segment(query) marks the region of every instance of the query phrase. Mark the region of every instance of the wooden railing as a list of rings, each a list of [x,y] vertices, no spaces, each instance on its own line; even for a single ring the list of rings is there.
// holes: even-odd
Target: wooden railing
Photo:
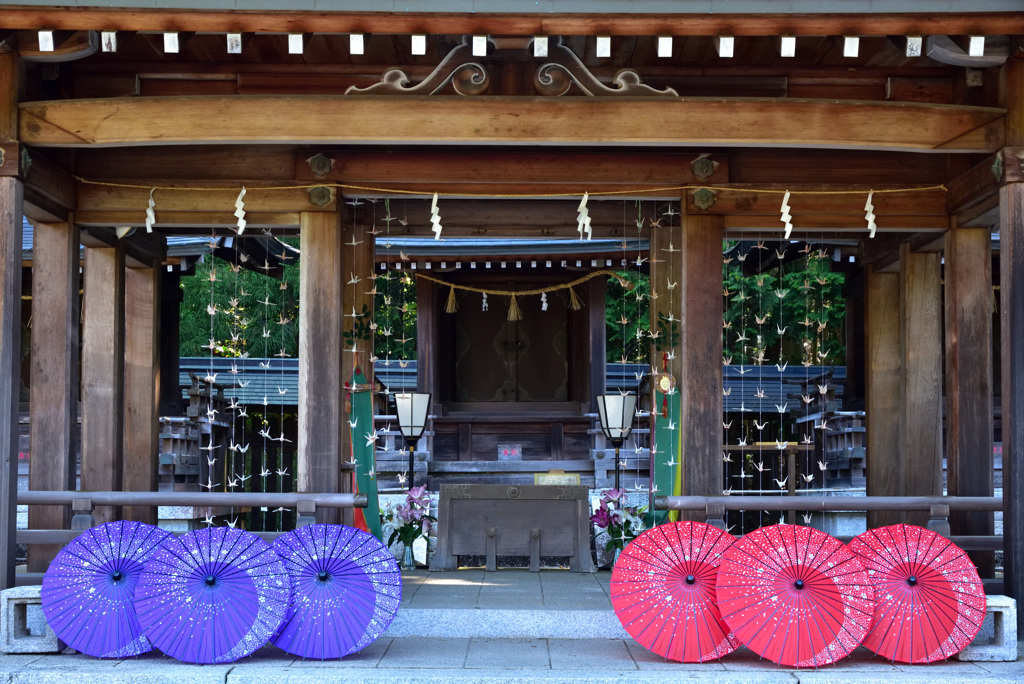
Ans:
[[[726,529],[725,514],[727,510],[800,511],[831,512],[870,511],[920,511],[929,513],[927,528],[948,538],[965,550],[991,551],[1003,549],[1003,536],[952,536],[948,520],[950,511],[1003,511],[1002,497],[895,497],[873,496],[862,497],[790,496],[664,496],[655,498],[655,508],[663,510],[690,511],[704,511],[707,523]],[[849,538],[838,537],[843,542]]]
[[[274,493],[247,492],[243,493],[203,492],[135,492],[113,491],[92,492],[70,491],[18,491],[17,503],[21,505],[58,505],[71,506],[73,515],[70,530],[58,529],[26,529],[17,531],[16,540],[22,544],[54,544],[65,545],[84,531],[97,524],[93,516],[94,506],[158,506],[227,507],[282,507],[295,508],[297,512],[296,526],[301,527],[315,523],[315,514],[318,508],[340,509],[345,508],[363,508],[367,506],[367,497],[363,494],[341,493],[298,493],[294,492]],[[43,580],[41,573],[18,573],[17,585],[38,584]],[[276,538],[282,532],[254,532],[267,541]]]

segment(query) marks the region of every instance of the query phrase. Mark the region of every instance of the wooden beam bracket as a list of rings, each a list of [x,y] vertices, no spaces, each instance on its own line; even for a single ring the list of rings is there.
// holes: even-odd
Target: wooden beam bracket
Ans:
[[[123,242],[125,251],[126,265],[136,268],[146,268],[151,267],[156,263],[162,263],[166,258],[167,253],[166,240],[161,234],[148,234],[138,230],[124,238],[118,238],[114,229],[109,227],[91,227],[81,232],[82,244],[88,246],[100,246],[115,247],[119,242]]]

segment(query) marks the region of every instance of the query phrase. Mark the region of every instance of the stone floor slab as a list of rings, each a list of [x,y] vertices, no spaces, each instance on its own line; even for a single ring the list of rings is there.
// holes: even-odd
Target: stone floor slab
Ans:
[[[465,666],[467,668],[493,668],[503,670],[534,670],[551,668],[547,642],[543,639],[471,639]]]
[[[630,671],[638,669],[630,654],[625,642],[621,640],[599,639],[549,639],[548,647],[552,669],[565,670],[626,670]]]
[[[408,637],[393,639],[376,667],[381,668],[415,670],[424,669],[440,669],[461,668],[465,667],[470,639],[441,639]]]

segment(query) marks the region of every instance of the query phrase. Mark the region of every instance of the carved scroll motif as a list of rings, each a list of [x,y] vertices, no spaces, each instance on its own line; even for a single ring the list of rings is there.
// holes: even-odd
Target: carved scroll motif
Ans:
[[[639,75],[631,70],[623,70],[617,73],[613,80],[613,86],[607,86],[597,79],[575,54],[559,39],[549,60],[538,68],[534,78],[535,87],[541,95],[557,96],[564,95],[574,84],[588,96],[612,96],[649,97],[653,96],[678,97],[678,93],[672,87],[659,90],[643,84]]]
[[[400,69],[389,69],[384,73],[380,82],[364,88],[350,86],[344,94],[349,95],[433,95],[439,93],[450,83],[456,92],[461,95],[478,95],[486,91],[489,84],[489,76],[484,66],[476,61],[462,61],[472,56],[471,48],[465,38],[462,43],[450,52],[425,79],[414,85],[406,73]]]

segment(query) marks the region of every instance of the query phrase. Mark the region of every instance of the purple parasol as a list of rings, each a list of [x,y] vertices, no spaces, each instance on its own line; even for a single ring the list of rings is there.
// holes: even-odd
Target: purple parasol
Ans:
[[[240,529],[219,527],[205,529],[167,540],[145,565],[136,589],[135,605],[142,628],[155,647],[181,661],[201,663],[231,662],[250,654],[265,644],[280,626],[287,610],[291,586],[284,565],[269,544],[253,534]]]
[[[150,525],[136,522],[119,521],[99,525],[84,532],[69,543],[52,561],[43,579],[41,591],[42,608],[47,622],[62,641],[82,653],[103,658],[122,658],[148,652],[152,647],[135,616],[134,591],[145,562],[170,533]]]
[[[279,537],[272,545],[283,560],[292,580],[293,592],[288,614],[279,632],[273,639],[275,645],[291,653],[304,657],[321,659],[341,657],[360,650],[374,641],[387,629],[398,609],[402,591],[401,574],[391,552],[374,536],[353,527],[319,524],[300,528]]]

